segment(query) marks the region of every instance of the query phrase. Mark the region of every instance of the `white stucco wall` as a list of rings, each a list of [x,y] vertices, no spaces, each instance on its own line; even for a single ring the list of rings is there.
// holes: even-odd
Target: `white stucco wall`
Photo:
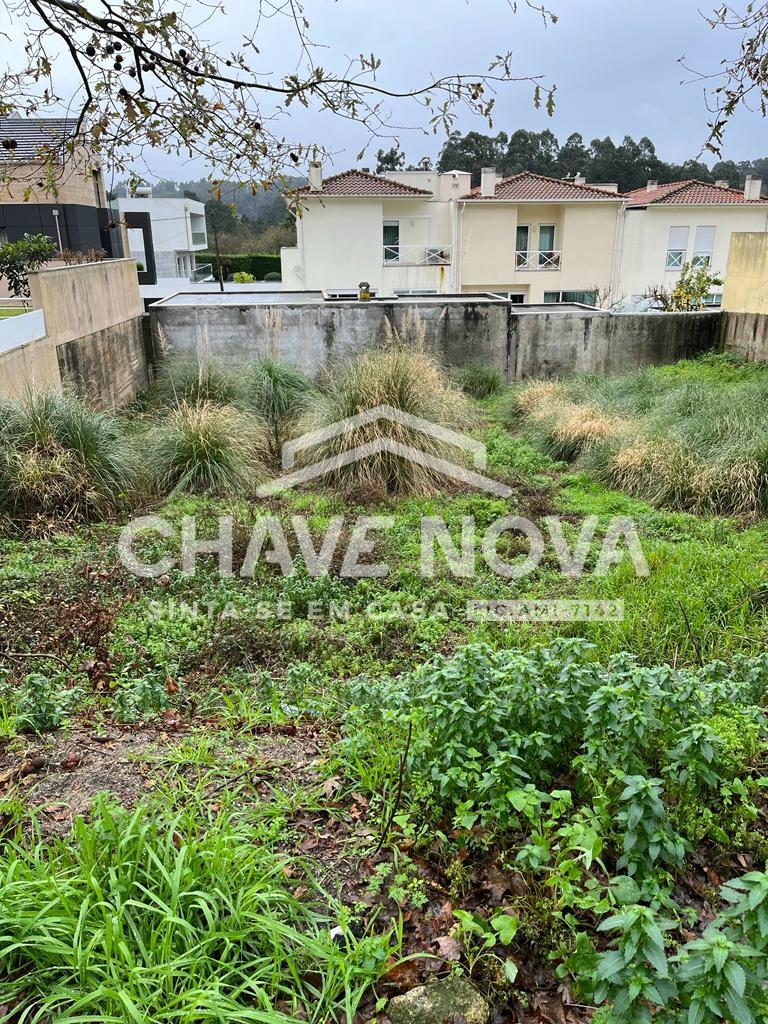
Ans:
[[[450,268],[439,266],[418,267],[385,265],[383,243],[383,226],[385,221],[399,221],[401,246],[450,246],[452,242],[452,213],[450,204],[424,199],[383,200],[372,198],[326,198],[321,200],[308,198],[297,224],[297,246],[281,250],[282,282],[284,290],[299,289],[314,290],[355,289],[361,281],[368,281],[379,295],[392,295],[396,290],[418,288],[450,291]]]
[[[665,269],[670,226],[689,227],[687,258],[691,259],[695,246],[696,227],[701,226],[715,226],[715,236],[711,269],[725,278],[732,233],[737,232],[763,232],[768,230],[768,206],[723,206],[664,205],[626,211],[624,223],[617,288],[618,293],[630,301],[637,296],[643,295],[652,284],[673,287],[679,276],[679,271]]]

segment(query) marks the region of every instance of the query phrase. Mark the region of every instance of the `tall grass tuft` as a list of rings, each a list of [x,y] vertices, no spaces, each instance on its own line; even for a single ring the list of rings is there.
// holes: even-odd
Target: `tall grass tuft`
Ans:
[[[244,394],[241,379],[234,373],[209,360],[198,361],[176,357],[168,357],[161,365],[151,391],[155,402],[165,408],[172,408],[178,405],[187,404],[215,403],[221,405],[237,404]]]
[[[319,392],[312,400],[300,424],[302,432],[317,431],[379,406],[386,406],[444,427],[460,430],[471,424],[469,406],[462,393],[454,388],[443,370],[430,355],[393,341],[380,350],[367,351],[355,360],[333,371],[322,384]],[[335,463],[328,475],[335,485],[345,491],[361,494],[436,494],[445,483],[445,477],[436,469],[422,465],[389,451],[368,454],[360,460],[344,464],[344,455],[357,447],[384,440],[415,448],[428,456],[455,461],[459,453],[455,447],[425,434],[411,426],[381,418],[374,422],[355,427],[315,445],[306,455],[307,460],[332,459]]]
[[[306,377],[295,367],[269,357],[264,357],[248,369],[244,381],[245,402],[270,428],[274,448],[278,449],[298,417],[305,408],[313,389]]]
[[[181,403],[162,421],[146,433],[147,468],[154,486],[161,494],[206,493],[221,495],[247,492],[265,476],[265,463],[269,447],[265,426],[254,416],[230,406],[204,402],[200,404]]]
[[[456,370],[452,376],[453,382],[468,396],[477,399],[482,399],[490,397],[500,391],[503,383],[501,372],[497,368],[479,365],[473,365]]]
[[[295,894],[266,825],[249,825],[226,807],[218,813],[187,810],[165,817],[142,805],[132,812],[117,808],[99,798],[88,821],[78,818],[70,836],[47,845],[28,835],[5,843],[0,871],[0,1004],[13,1009],[14,1019],[35,1022],[58,1020],[137,1022],[157,1024],[186,1021],[255,1022],[274,1024],[352,1020],[365,992],[384,971],[392,949],[389,936],[355,938],[342,923],[338,940],[330,934],[338,919],[332,898],[318,892],[313,903]]]
[[[113,512],[122,504],[135,479],[133,454],[114,417],[87,407],[77,397],[51,392],[29,393],[23,400],[5,399],[0,410],[0,511],[29,525],[50,520],[81,522],[100,518]]]
[[[695,361],[686,361],[667,367],[647,368],[625,376],[575,378],[550,387],[536,382],[518,394],[515,415],[549,453],[576,460],[601,482],[660,505],[700,513],[751,515],[768,512],[768,368],[739,362],[732,357],[710,355]]]

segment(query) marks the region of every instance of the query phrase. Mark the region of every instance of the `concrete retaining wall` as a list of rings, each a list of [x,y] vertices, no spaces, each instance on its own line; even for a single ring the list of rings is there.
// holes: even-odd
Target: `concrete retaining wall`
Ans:
[[[724,351],[731,352],[742,356],[751,361],[757,361],[768,362],[768,314],[725,312],[723,316],[721,342]]]
[[[333,303],[250,305],[161,304],[151,307],[152,326],[161,346],[175,353],[237,366],[267,354],[287,360],[312,377],[327,364],[352,357],[366,348],[384,343],[388,320],[398,331],[417,320],[424,326],[427,342],[446,365],[461,366],[476,363],[499,367],[507,380],[563,375],[574,372],[607,374],[624,372],[649,364],[670,362],[718,347],[721,315],[717,312],[678,314],[613,314],[593,310],[520,312],[507,301],[481,300],[477,301],[422,300],[417,303],[377,301],[365,304]]]
[[[0,355],[0,392],[20,396],[29,388],[60,388],[65,384],[73,384],[86,393],[94,405],[112,410],[126,403],[148,384],[148,371],[142,332],[143,303],[140,296],[134,260],[110,260],[102,262],[46,269],[30,275],[30,304],[45,316],[45,336],[29,345],[12,349]]]

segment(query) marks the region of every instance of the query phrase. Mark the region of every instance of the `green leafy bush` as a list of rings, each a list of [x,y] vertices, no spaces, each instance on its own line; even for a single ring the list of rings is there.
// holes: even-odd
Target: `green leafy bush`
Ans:
[[[0,406],[0,511],[31,524],[37,520],[59,519],[78,522],[96,519],[115,511],[124,501],[135,480],[135,463],[131,451],[115,419],[108,414],[90,409],[77,398],[45,391],[29,394],[23,401],[5,399]]]
[[[163,407],[170,408],[183,403],[190,405],[207,402],[223,405],[237,404],[242,397],[242,386],[240,376],[221,367],[218,363],[208,360],[202,362],[176,357],[170,357],[162,362],[150,395]]]
[[[259,281],[268,279],[266,275],[275,273],[280,280],[281,262],[280,255],[244,253],[246,254],[221,254],[220,259],[222,270],[225,278],[240,272],[252,275],[253,279]],[[214,253],[201,253],[196,254],[197,264],[212,264],[214,278],[219,278],[219,257]]]
[[[310,383],[299,370],[292,366],[267,356],[248,368],[244,380],[244,393],[247,404],[271,429],[275,453],[300,414],[306,406],[313,389]]]
[[[238,271],[231,276],[234,283],[255,283],[255,277],[250,273],[242,271]]]
[[[147,471],[155,489],[162,494],[175,494],[185,492],[215,494],[247,494],[265,475],[265,460],[269,449],[264,425],[254,416],[227,405],[216,405],[210,402],[192,405],[183,402],[170,412],[166,419],[149,430],[144,437]]]
[[[726,514],[753,514],[768,510],[768,443],[764,427],[768,417],[768,369],[739,362],[732,357],[710,355],[700,360],[641,370],[627,376],[575,378],[560,383],[536,382],[518,391],[507,414],[510,420],[521,421],[552,457],[579,460],[579,464],[601,482],[657,504],[696,512]]]

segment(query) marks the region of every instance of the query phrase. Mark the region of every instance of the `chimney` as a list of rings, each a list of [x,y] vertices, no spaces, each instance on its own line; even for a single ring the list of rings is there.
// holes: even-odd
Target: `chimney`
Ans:
[[[311,161],[309,165],[309,186],[311,191],[322,192],[323,178],[322,165],[320,161]]]
[[[573,183],[579,185],[586,185],[586,179],[584,175],[580,174],[575,174],[573,179]]]
[[[755,200],[759,200],[762,195],[762,179],[748,175],[746,178],[744,190],[744,197],[746,201]]]
[[[481,197],[495,197],[495,190],[497,177],[495,168],[484,167],[481,172]]]
[[[728,188],[731,186],[729,180],[721,179],[716,180],[715,184],[717,187]]]
[[[658,187],[658,180],[654,179],[648,179],[647,182],[647,191],[655,191]]]

